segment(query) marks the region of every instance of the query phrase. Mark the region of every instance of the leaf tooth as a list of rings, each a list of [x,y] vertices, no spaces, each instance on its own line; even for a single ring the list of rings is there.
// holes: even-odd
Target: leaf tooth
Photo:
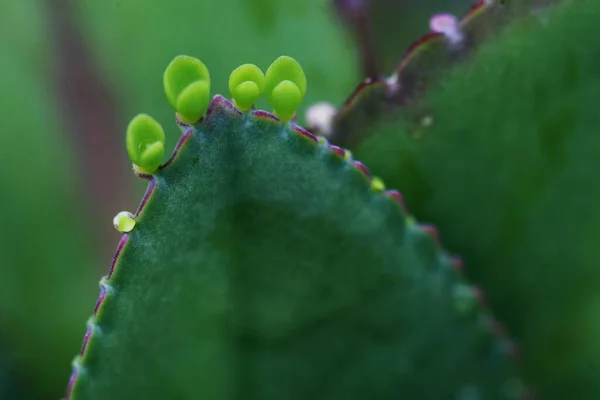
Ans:
[[[164,164],[159,167],[159,170],[163,170],[169,166],[177,156],[181,150],[181,149],[193,135],[194,131],[194,127],[189,127],[184,131],[177,144],[170,158]],[[150,177],[151,182],[154,180]]]
[[[71,394],[78,377],[78,371],[73,368],[73,371],[69,380],[65,397],[65,400],[70,400],[71,398]]]
[[[304,136],[308,138],[316,143],[319,143],[319,141],[317,137],[304,128],[301,127],[294,124],[293,129],[296,133]]]
[[[433,238],[435,242],[439,243],[440,242],[438,229],[434,225],[428,224],[418,224],[418,228],[425,233]]]
[[[120,240],[115,254],[111,263],[111,264],[108,275],[108,280],[112,276],[117,261],[123,249],[128,241],[129,235],[130,234],[124,234]]]
[[[481,305],[485,307],[486,305],[486,298],[485,293],[482,288],[476,285],[473,285],[472,287],[475,295],[478,301]]]
[[[72,373],[68,384],[66,393],[65,400],[70,400],[73,389],[78,380],[79,376],[84,372],[84,368],[81,364],[81,356],[77,355],[72,362]]]
[[[339,155],[343,158],[345,158],[346,154],[346,150],[338,146],[333,145],[329,145],[328,147],[330,151],[331,151]]]
[[[82,346],[80,352],[80,356],[83,357],[84,355],[91,336],[98,333],[100,329],[99,328],[95,323],[95,321],[94,317],[90,317],[87,322],[87,329],[85,334],[83,340]]]
[[[272,113],[269,112],[264,110],[254,110],[250,113],[254,116],[261,119],[266,119],[274,121],[279,122],[279,118]]]
[[[107,295],[107,290],[105,287],[101,287],[100,295],[99,296],[94,307],[94,312],[95,314],[99,311],[98,310],[103,303]]]
[[[205,123],[212,124],[219,121],[213,121],[214,119],[215,111],[228,112],[232,117],[235,116],[239,118],[243,117],[243,112],[236,107],[233,103],[221,95],[215,95],[210,103],[207,111],[206,112]]]
[[[109,284],[108,277],[106,276],[101,279],[99,283],[100,289],[100,294],[96,302],[94,309],[94,314],[97,314],[98,310],[101,306],[108,295],[113,294],[114,290],[113,286]]]
[[[367,167],[361,162],[359,161],[354,160],[353,159],[352,164],[362,172],[366,178],[370,180],[372,177],[371,173]]]
[[[463,260],[459,257],[458,257],[452,256],[454,257],[449,257],[449,260],[450,264],[455,271],[462,273],[462,272],[464,269],[464,264]]]
[[[489,7],[489,6],[493,5],[494,1],[492,0],[479,0],[473,4],[462,17],[461,20],[461,25],[464,25],[466,23],[474,16],[485,10],[485,7]]]
[[[409,213],[406,204],[402,195],[399,191],[395,190],[386,190],[384,193],[391,198],[395,200],[400,207],[404,215],[408,215]]]

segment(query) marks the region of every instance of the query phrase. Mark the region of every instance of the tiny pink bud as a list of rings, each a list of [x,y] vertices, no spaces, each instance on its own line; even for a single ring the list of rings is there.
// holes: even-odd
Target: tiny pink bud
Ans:
[[[432,17],[430,21],[430,28],[433,32],[442,34],[448,39],[451,44],[458,44],[462,42],[464,36],[461,30],[458,18],[451,14],[444,13],[446,14],[438,14]]]

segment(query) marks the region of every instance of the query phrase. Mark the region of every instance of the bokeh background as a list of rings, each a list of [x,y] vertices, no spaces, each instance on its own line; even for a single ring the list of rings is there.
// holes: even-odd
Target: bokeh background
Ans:
[[[186,54],[201,58],[210,69],[213,93],[227,94],[228,74],[241,63],[254,63],[264,69],[279,55],[291,55],[303,65],[310,84],[302,111],[312,103],[325,100],[339,106],[366,74],[389,74],[409,44],[428,29],[429,16],[437,12],[465,12],[470,0],[12,0],[0,1],[0,399],[60,399],[64,394],[74,356],[78,353],[89,316],[99,293],[98,280],[106,274],[120,235],[112,227],[112,218],[118,211],[135,211],[146,185],[134,176],[124,148],[124,133],[128,120],[141,111],[153,115],[168,131],[167,149],[173,149],[179,135],[173,112],[163,95],[161,74],[175,55]]]

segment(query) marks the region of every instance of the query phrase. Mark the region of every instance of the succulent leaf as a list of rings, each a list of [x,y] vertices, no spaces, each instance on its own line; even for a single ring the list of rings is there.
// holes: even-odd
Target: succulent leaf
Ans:
[[[164,77],[163,81],[165,93],[170,104],[178,113],[183,121],[189,123],[193,123],[198,122],[207,109],[210,99],[210,75],[206,66],[199,60],[190,56],[180,55],[175,58],[168,66],[164,73]]]
[[[440,249],[434,228],[418,225],[403,210],[399,193],[373,182],[366,167],[339,148],[331,146],[292,123],[283,123],[265,111],[242,112],[221,96],[215,96],[203,121],[186,129],[172,158],[155,172],[136,215],[136,226],[122,238],[107,277],[101,281],[101,292],[70,382],[67,400],[146,398],[150,399],[181,398],[240,399],[396,399],[400,397],[437,400],[472,395],[493,399],[521,398],[522,388],[507,353],[506,340],[494,330],[494,322],[473,295],[473,307],[467,307],[468,297],[455,260]]]
[[[272,63],[266,73],[265,82],[265,94],[276,115],[284,122],[291,120],[302,101],[306,93],[306,88],[307,84],[306,77],[302,68],[296,60],[287,56],[281,56]]]
[[[600,121],[597,105],[600,101],[600,42],[595,34],[600,13],[600,3],[593,1],[567,1],[547,10],[542,19],[525,19],[513,25],[478,51],[470,61],[452,71],[428,91],[419,106],[429,118],[427,124],[417,123],[411,114],[399,112],[395,121],[390,116],[376,120],[368,130],[374,134],[352,146],[355,153],[389,184],[400,188],[417,217],[435,221],[448,236],[446,241],[472,264],[465,272],[485,289],[489,304],[520,342],[523,349],[525,373],[543,399],[597,399],[600,395],[597,367],[600,363],[599,273],[600,255],[597,239],[600,235],[600,193],[598,184],[600,137],[596,134]]]

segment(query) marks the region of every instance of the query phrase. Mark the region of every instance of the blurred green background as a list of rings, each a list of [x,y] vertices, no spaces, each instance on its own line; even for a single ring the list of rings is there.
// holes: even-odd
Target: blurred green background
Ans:
[[[0,399],[58,399],[63,395],[71,370],[70,363],[79,350],[89,316],[99,293],[98,282],[107,271],[120,235],[112,228],[112,217],[121,210],[135,211],[146,185],[134,177],[124,149],[124,130],[129,119],[139,112],[149,113],[165,126],[168,135],[167,148],[173,148],[180,134],[173,122],[174,114],[163,96],[162,72],[174,56],[185,53],[202,59],[210,69],[213,93],[227,94],[228,74],[241,63],[254,63],[264,69],[279,55],[291,55],[303,65],[310,84],[300,117],[311,103],[327,100],[339,106],[374,64],[380,73],[389,74],[409,43],[427,31],[429,15],[442,11],[465,11],[469,0],[413,0],[39,0],[0,0],[0,151],[2,166],[0,173],[0,393]],[[370,25],[363,25],[366,14]]]

